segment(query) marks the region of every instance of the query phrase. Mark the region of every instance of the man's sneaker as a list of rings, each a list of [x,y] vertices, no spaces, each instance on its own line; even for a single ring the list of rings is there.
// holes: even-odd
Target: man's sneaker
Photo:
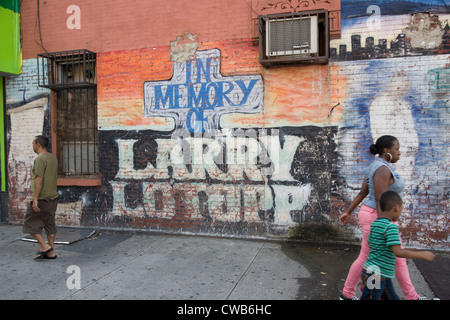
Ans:
[[[340,300],[360,300],[355,296],[351,297],[353,298],[349,298],[345,297],[342,293],[340,296]]]

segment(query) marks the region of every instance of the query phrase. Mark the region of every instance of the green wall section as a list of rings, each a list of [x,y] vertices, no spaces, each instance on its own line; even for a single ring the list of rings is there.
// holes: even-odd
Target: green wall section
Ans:
[[[0,0],[0,6],[6,9],[8,9],[14,12],[19,14],[20,12],[20,4],[18,0]]]
[[[6,75],[11,74],[20,74],[22,61],[20,38],[20,25],[19,0],[0,0],[0,74]]]
[[[2,192],[6,191],[6,158],[5,137],[5,121],[4,117],[5,111],[4,98],[4,79],[0,76],[0,191]]]

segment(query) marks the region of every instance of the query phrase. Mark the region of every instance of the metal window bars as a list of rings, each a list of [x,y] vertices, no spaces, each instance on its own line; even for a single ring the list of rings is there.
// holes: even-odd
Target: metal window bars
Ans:
[[[95,176],[98,172],[98,150],[96,80],[96,54],[87,50],[78,50],[38,54],[38,85],[54,90],[56,99],[56,122],[54,126],[56,134],[57,152],[59,164],[59,174],[66,176]]]
[[[83,49],[80,50],[64,51],[59,52],[38,54],[37,58],[38,80],[38,84],[40,87],[44,87],[55,90],[79,87],[96,87],[96,53]]]
[[[56,92],[56,101],[57,105],[56,124],[57,145],[59,165],[59,173],[66,176],[89,175],[95,175],[98,171],[98,156],[97,147],[98,143],[97,124],[96,92],[95,88],[88,87],[84,88],[79,88],[61,89]]]

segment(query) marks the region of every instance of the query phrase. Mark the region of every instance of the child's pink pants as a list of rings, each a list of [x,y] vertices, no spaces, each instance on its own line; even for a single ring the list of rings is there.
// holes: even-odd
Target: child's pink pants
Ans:
[[[362,205],[358,215],[360,224],[363,231],[363,236],[361,246],[361,250],[359,255],[352,265],[350,269],[344,286],[343,293],[346,297],[350,298],[354,296],[358,284],[361,279],[361,275],[365,261],[368,257],[370,249],[368,242],[368,235],[369,237],[371,223],[377,218],[377,211],[365,205]],[[419,297],[415,290],[410,278],[407,262],[405,258],[396,258],[396,264],[395,269],[396,277],[403,292],[406,299],[409,300],[417,300]]]

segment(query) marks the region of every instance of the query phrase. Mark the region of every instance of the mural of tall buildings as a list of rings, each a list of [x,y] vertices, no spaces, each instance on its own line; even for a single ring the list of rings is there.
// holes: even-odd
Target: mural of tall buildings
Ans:
[[[379,39],[376,44],[374,37],[366,37],[364,45],[362,47],[362,42],[361,35],[351,35],[351,48],[348,48],[346,44],[341,44],[338,48],[330,47],[330,55],[331,59],[339,61],[354,60],[377,59],[410,56],[432,55],[437,54],[441,51],[450,49],[450,44],[449,25],[447,24],[445,28],[445,32],[442,43],[438,48],[432,49],[415,48],[411,46],[410,40],[403,34],[399,34],[393,42],[391,40],[388,47],[388,39]]]

